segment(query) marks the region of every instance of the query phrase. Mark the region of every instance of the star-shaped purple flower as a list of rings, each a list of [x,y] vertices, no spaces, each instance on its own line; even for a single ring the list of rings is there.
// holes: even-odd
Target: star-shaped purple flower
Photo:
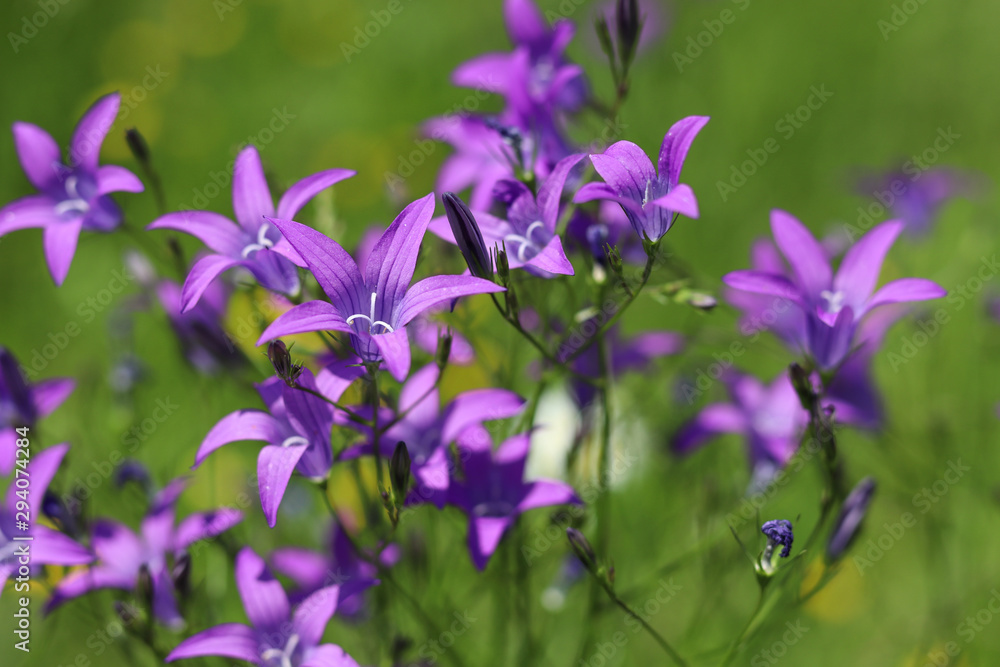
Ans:
[[[287,295],[296,295],[301,287],[296,266],[304,266],[300,257],[287,243],[277,228],[265,218],[275,216],[290,219],[319,192],[357,173],[346,169],[332,169],[319,172],[297,182],[284,193],[275,209],[257,149],[248,145],[237,155],[233,176],[233,207],[238,225],[228,218],[210,211],[190,210],[166,214],[148,225],[146,229],[172,229],[196,236],[214,252],[199,260],[192,266],[182,290],[182,311],[187,311],[197,302],[210,283],[223,272],[234,267],[242,267],[249,271],[264,288]]]
[[[287,596],[280,583],[269,571],[265,562],[249,547],[244,547],[237,555],[235,567],[236,582],[250,625],[227,623],[209,628],[182,641],[166,658],[167,662],[187,658],[215,656],[244,660],[260,667],[358,667],[357,663],[338,646],[331,644],[320,644],[327,624],[344,600],[376,582],[370,580],[323,588],[304,600],[293,613]]]
[[[411,473],[415,482],[407,503],[431,502],[440,508],[444,505],[453,465],[448,447],[453,441],[470,447],[489,443],[489,436],[482,425],[486,422],[510,417],[520,413],[526,401],[514,393],[506,390],[489,388],[466,391],[458,395],[442,410],[436,385],[440,371],[435,364],[430,364],[413,374],[402,387],[397,411],[404,416],[386,431],[380,440],[381,455],[389,460],[399,440],[406,444],[411,461]],[[364,429],[370,441],[345,452],[345,458],[371,453],[370,429]]]
[[[655,243],[670,229],[676,212],[696,219],[699,214],[697,201],[691,187],[679,182],[680,173],[692,142],[710,118],[703,116],[689,116],[675,123],[666,134],[662,143],[658,160],[658,172],[654,167],[644,151],[632,142],[620,141],[610,146],[604,153],[591,155],[592,164],[606,183],[588,183],[577,192],[574,201],[581,202],[603,199],[619,202],[639,237],[647,237]]]
[[[499,180],[493,191],[508,205],[507,221],[485,212],[476,212],[475,217],[487,248],[506,247],[510,268],[523,268],[541,277],[552,277],[556,275],[574,275],[574,270],[565,253],[560,238],[556,233],[562,192],[571,171],[585,156],[580,153],[563,158],[539,187],[537,199],[521,181]],[[441,217],[432,221],[430,228],[432,232],[450,243],[457,243],[447,218]]]
[[[184,622],[178,610],[173,579],[171,575],[171,561],[176,562],[190,545],[198,541],[217,536],[243,520],[242,513],[235,509],[223,508],[214,511],[191,514],[175,527],[175,505],[187,482],[183,477],[172,481],[155,496],[137,534],[119,522],[103,519],[94,522],[91,529],[91,545],[99,561],[87,569],[71,573],[56,586],[46,609],[50,611],[68,600],[98,589],[109,588],[132,590],[138,585],[140,571],[144,568],[148,571],[152,587],[153,612],[158,620],[169,627],[180,628]]]
[[[15,429],[19,427],[34,428],[38,420],[54,411],[68,396],[75,388],[75,381],[69,378],[55,378],[32,384],[27,383],[17,359],[4,347],[0,345],[0,476],[10,475],[15,463],[16,441],[19,437]]]
[[[207,375],[213,375],[223,369],[237,367],[246,360],[228,335],[222,325],[230,289],[218,280],[210,284],[198,302],[186,312],[182,311],[182,286],[170,280],[162,280],[156,286],[156,294],[167,316],[185,357],[194,368]]]
[[[120,103],[120,94],[112,93],[97,100],[79,121],[71,140],[68,163],[62,163],[58,145],[44,129],[30,123],[16,122],[13,126],[15,146],[24,172],[39,194],[20,198],[0,209],[0,237],[14,230],[43,227],[43,243],[50,274],[57,285],[63,284],[75,252],[81,230],[108,232],[117,227],[123,219],[121,210],[109,195],[116,191],[141,192],[144,188],[142,182],[131,171],[116,165],[98,166],[100,148],[117,115]]]
[[[256,386],[269,412],[250,409],[233,412],[218,422],[206,436],[196,455],[193,470],[202,464],[207,456],[222,446],[233,442],[247,440],[267,442],[258,456],[258,480],[261,505],[269,526],[274,527],[278,510],[293,471],[298,470],[304,477],[322,480],[329,473],[333,460],[330,438],[335,416],[333,406],[316,396],[290,386],[275,376]],[[314,378],[310,369],[303,369],[297,384],[336,401],[356,378],[363,374],[363,369],[342,364],[323,370]]]
[[[530,445],[530,434],[522,433],[507,439],[495,453],[487,441],[485,446],[461,447],[463,466],[461,478],[453,478],[448,491],[448,503],[462,509],[469,517],[468,545],[473,563],[480,570],[484,569],[503,536],[521,513],[531,509],[569,503],[582,504],[571,487],[560,481],[542,479],[530,482],[524,482],[524,468]]]
[[[771,214],[771,225],[775,242],[794,272],[794,281],[781,274],[754,270],[735,271],[724,276],[723,280],[730,288],[789,299],[804,313],[806,321],[807,352],[821,370],[833,369],[844,360],[854,343],[857,326],[867,313],[882,305],[940,298],[948,294],[943,288],[929,280],[918,278],[904,278],[895,280],[874,291],[885,256],[903,227],[901,222],[891,221],[880,224],[861,237],[845,254],[835,275],[832,270],[826,252],[803,224],[787,212],[776,210]]]
[[[439,304],[468,295],[504,291],[491,281],[469,276],[440,275],[427,278],[411,286],[421,241],[433,214],[435,204],[433,193],[408,205],[390,225],[371,252],[363,271],[351,256],[336,242],[319,232],[297,222],[269,218],[304,260],[330,301],[314,300],[297,306],[277,318],[263,333],[258,344],[287,335],[319,331],[339,331],[349,333],[355,351],[364,363],[382,362],[399,382],[406,378],[410,365],[410,349],[405,326],[419,314]]]
[[[34,453],[26,467],[27,476],[17,478],[29,480],[28,487],[20,487],[12,480],[7,490],[4,503],[0,509],[0,593],[7,579],[16,573],[25,560],[24,551],[28,552],[28,560],[32,566],[47,564],[70,566],[83,565],[92,562],[95,557],[90,551],[67,536],[37,522],[36,517],[41,514],[43,498],[50,483],[69,448],[68,444],[62,443]],[[27,521],[22,522],[24,513],[18,509],[18,502],[27,502],[29,508]],[[31,541],[21,541],[16,538],[31,537]]]

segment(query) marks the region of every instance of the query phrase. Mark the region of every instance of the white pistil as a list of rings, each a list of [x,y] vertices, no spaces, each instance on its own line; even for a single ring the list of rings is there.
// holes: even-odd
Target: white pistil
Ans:
[[[285,448],[297,445],[308,445],[309,443],[307,439],[301,436],[295,435],[287,438],[279,445],[283,448]]]
[[[261,659],[266,662],[269,666],[278,667],[292,667],[292,663],[291,659],[295,649],[300,639],[297,634],[292,634],[283,649],[271,648],[266,650],[261,653]],[[276,666],[273,662],[276,659],[280,661]]]
[[[266,249],[272,248],[274,244],[266,236],[269,226],[267,222],[259,228],[257,236],[257,243],[248,244],[242,251],[241,255],[244,259],[252,252],[268,248]]]
[[[358,314],[352,315],[346,319],[346,324],[351,324],[356,319],[366,319],[369,323],[369,334],[375,325],[381,325],[390,333],[394,332],[393,327],[387,323],[381,320],[375,320],[375,307],[377,295],[373,292],[371,295],[370,308],[370,315]]]
[[[830,313],[835,314],[839,313],[844,306],[845,295],[843,291],[832,292],[828,290],[823,290],[820,294],[821,297],[826,300],[828,305],[827,309]]]
[[[80,197],[77,189],[78,179],[76,176],[68,176],[65,182],[65,189],[69,198],[58,203],[55,207],[56,213],[61,216],[66,213],[73,212],[84,214],[88,212],[90,207],[87,201]]]

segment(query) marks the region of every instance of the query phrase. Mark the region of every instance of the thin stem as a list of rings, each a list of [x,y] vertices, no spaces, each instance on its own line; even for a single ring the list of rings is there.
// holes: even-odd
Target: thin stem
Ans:
[[[761,591],[754,609],[740,633],[730,646],[719,665],[719,667],[725,667],[730,664],[738,648],[742,643],[760,612],[763,606],[765,592]]]
[[[368,426],[369,421],[365,419],[352,410],[342,405],[326,396],[321,393],[297,383],[291,386],[296,389],[312,395],[323,400],[338,409],[346,413],[351,421]]]
[[[681,667],[687,667],[687,663],[677,652],[648,622],[635,612],[620,598],[619,598],[609,586],[601,582],[604,588],[611,600],[631,617],[638,621],[643,627],[654,639],[659,645],[671,658],[675,662]]]

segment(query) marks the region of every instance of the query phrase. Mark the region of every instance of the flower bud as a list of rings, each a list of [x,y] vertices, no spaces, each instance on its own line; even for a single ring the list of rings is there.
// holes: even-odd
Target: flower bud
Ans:
[[[394,496],[398,505],[402,504],[406,497],[410,481],[411,471],[411,459],[404,441],[399,441],[396,446],[390,461],[390,479]]]
[[[126,142],[131,152],[138,162],[145,166],[149,164],[150,158],[150,153],[148,145],[146,141],[137,128],[133,127],[126,130]]]
[[[302,371],[302,366],[293,363],[291,359],[289,351],[281,339],[270,342],[267,349],[267,355],[271,362],[278,377],[285,381],[288,386],[294,386]]]
[[[850,493],[846,499],[837,518],[834,523],[834,527],[828,542],[826,552],[827,561],[831,563],[837,561],[850,547],[860,532],[861,526],[876,489],[876,481],[871,477],[867,477],[859,482]]]
[[[597,557],[592,547],[587,539],[582,532],[575,528],[569,527],[566,530],[567,537],[572,548],[577,557],[588,571],[595,573],[597,565]]]
[[[616,4],[616,30],[619,48],[619,57],[622,71],[626,72],[634,56],[642,26],[637,0],[619,0]]]
[[[447,192],[442,195],[442,199],[447,217],[456,242],[473,276],[484,279],[493,280],[493,270],[481,231],[469,207],[455,193]]]
[[[191,557],[187,552],[183,552],[175,561],[171,570],[171,578],[175,588],[182,598],[190,594]]]
[[[790,554],[794,538],[791,521],[785,520],[772,520],[764,523],[761,528],[761,532],[767,537],[767,543],[757,565],[757,570],[759,574],[769,577],[775,573],[777,558],[787,558]],[[775,546],[783,546],[780,554],[775,554]]]
[[[501,248],[494,247],[495,263],[498,277],[502,286],[507,287],[509,286],[509,262],[505,247]]]
[[[435,363],[442,372],[447,365],[450,357],[453,339],[453,335],[450,328],[444,328],[439,333],[435,355]]]

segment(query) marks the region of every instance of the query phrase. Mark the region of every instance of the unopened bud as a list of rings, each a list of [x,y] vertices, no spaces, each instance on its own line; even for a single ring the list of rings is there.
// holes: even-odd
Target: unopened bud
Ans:
[[[473,276],[484,279],[493,280],[493,270],[481,231],[470,209],[458,196],[451,192],[447,192],[442,195],[445,211],[455,240]]]
[[[622,72],[627,72],[635,53],[642,25],[637,0],[618,0],[616,7],[616,29],[619,47],[619,56]]]
[[[392,486],[392,490],[398,506],[401,506],[406,497],[410,481],[411,471],[411,460],[406,445],[403,441],[399,441],[396,446],[390,461],[390,479]]]
[[[294,386],[302,371],[302,366],[292,362],[289,351],[281,339],[270,342],[267,349],[267,355],[271,362],[278,377],[285,381],[288,386]]]
[[[588,571],[596,574],[597,562],[597,557],[592,547],[587,539],[582,532],[575,528],[569,527],[566,530],[568,540],[576,556]]]
[[[444,328],[439,333],[435,357],[435,362],[439,370],[444,370],[448,363],[450,357],[453,339],[453,335],[450,328]]]
[[[150,158],[150,153],[148,143],[137,129],[133,127],[126,130],[126,142],[129,148],[136,160],[145,166],[149,164]]]
[[[859,482],[850,493],[844,502],[840,513],[834,523],[834,527],[827,545],[826,553],[827,561],[831,563],[837,561],[850,547],[860,532],[863,521],[876,490],[876,483],[873,478],[867,477]]]

